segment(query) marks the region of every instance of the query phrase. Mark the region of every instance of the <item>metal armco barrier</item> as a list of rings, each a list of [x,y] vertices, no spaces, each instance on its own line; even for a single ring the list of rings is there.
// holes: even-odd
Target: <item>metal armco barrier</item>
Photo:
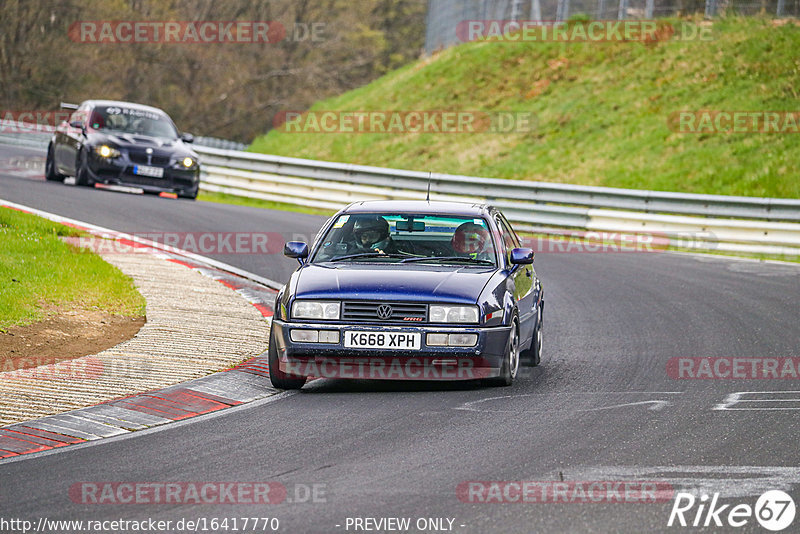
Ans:
[[[507,217],[521,230],[550,234],[559,234],[558,228],[614,233],[648,233],[669,237],[673,246],[693,249],[791,255],[800,255],[800,200],[677,193],[582,186],[431,173],[431,200],[445,200],[479,202],[489,201],[503,210]],[[335,210],[350,202],[371,199],[424,199],[428,188],[429,173],[318,161],[199,147],[195,149],[202,155],[202,182],[206,190],[303,206]]]
[[[336,210],[353,201],[375,199],[424,199],[430,182],[431,200],[490,202],[500,208],[519,230],[547,234],[562,234],[561,229],[607,233],[652,234],[668,238],[673,246],[691,249],[800,256],[800,199],[738,197],[610,188],[441,174],[292,158],[213,148],[196,144],[194,148],[201,156],[202,190],[211,191],[308,207]],[[46,148],[51,134],[14,127],[14,123],[0,121],[0,143]]]

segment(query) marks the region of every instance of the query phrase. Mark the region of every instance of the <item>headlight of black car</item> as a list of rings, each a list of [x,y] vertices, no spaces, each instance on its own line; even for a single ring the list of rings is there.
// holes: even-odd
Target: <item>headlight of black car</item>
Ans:
[[[196,168],[198,165],[198,161],[192,157],[187,156],[185,157],[179,158],[178,163],[179,167],[186,170],[190,170]]]
[[[105,159],[111,159],[119,157],[121,155],[119,150],[112,146],[106,144],[102,144],[95,147],[94,152],[99,156]]]

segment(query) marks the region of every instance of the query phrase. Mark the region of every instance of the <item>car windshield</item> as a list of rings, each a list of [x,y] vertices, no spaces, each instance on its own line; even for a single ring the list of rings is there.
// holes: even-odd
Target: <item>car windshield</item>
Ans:
[[[94,129],[103,131],[141,135],[174,139],[178,138],[178,133],[171,121],[165,114],[154,111],[116,106],[96,107],[92,112],[89,121],[89,126]]]
[[[482,218],[437,215],[382,213],[341,214],[321,239],[311,262],[363,262],[448,264],[462,266],[497,266],[494,241],[487,222]]]

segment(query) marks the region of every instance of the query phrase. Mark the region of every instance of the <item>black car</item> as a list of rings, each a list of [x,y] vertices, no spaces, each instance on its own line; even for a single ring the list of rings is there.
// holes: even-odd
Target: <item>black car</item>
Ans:
[[[372,201],[354,203],[338,213],[325,224],[311,247],[302,242],[287,242],[285,254],[302,262],[278,295],[269,346],[269,373],[274,386],[283,389],[300,389],[309,377],[411,380],[483,380],[492,385],[509,386],[515,378],[520,364],[538,365],[541,358],[544,293],[533,266],[533,250],[523,247],[511,226],[499,210],[487,205],[418,201]]]
[[[127,102],[99,100],[88,100],[78,106],[62,104],[65,108],[75,109],[68,122],[63,122],[57,127],[48,148],[45,172],[47,180],[63,181],[66,176],[74,176],[77,185],[92,186],[96,184],[127,187],[149,193],[166,193],[194,199],[198,195],[200,167],[197,154],[186,145],[194,140],[190,134],[180,134],[174,123],[166,113],[158,108]]]

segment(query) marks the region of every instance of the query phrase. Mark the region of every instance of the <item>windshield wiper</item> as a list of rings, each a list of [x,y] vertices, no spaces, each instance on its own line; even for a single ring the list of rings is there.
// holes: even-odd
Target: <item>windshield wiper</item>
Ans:
[[[404,263],[428,261],[453,262],[461,262],[472,263],[482,265],[495,266],[494,262],[490,260],[478,259],[469,257],[455,256],[449,256],[441,257],[431,256],[433,257],[415,258],[408,258],[401,261],[400,263]]]
[[[348,255],[334,258],[326,261],[331,262],[335,262],[353,259],[374,257],[397,258],[407,258],[407,255],[401,254],[391,254],[376,252],[370,252],[366,253],[361,253]]]

